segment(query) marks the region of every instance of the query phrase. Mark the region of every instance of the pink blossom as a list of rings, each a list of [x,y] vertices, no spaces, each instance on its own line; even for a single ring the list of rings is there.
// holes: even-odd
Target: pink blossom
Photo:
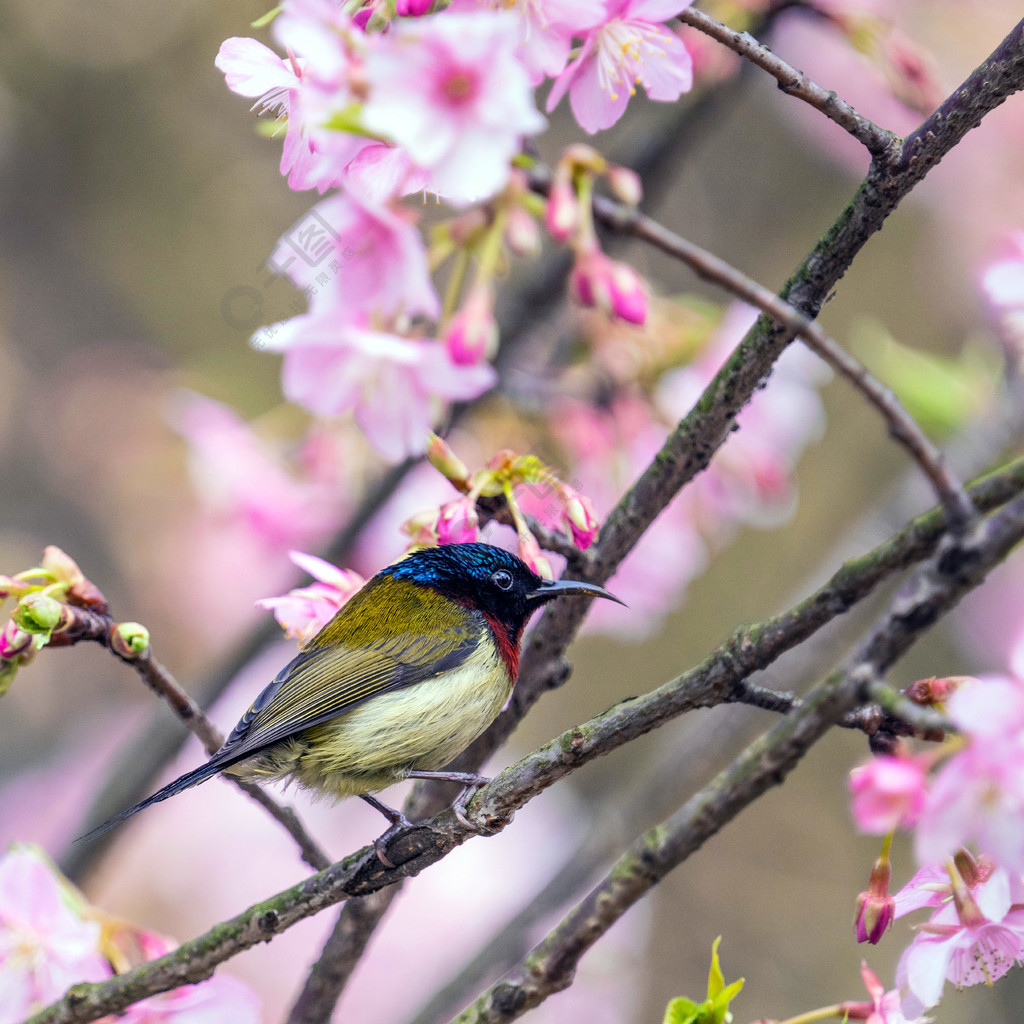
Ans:
[[[281,237],[268,263],[278,273],[285,274],[299,287],[309,291],[311,311],[344,309],[352,313],[422,315],[435,318],[441,309],[431,279],[425,250],[420,233],[403,211],[368,201],[349,191],[331,196],[317,204]]]
[[[368,140],[344,133],[323,131],[321,123],[328,116],[325,110],[316,111],[312,89],[315,80],[305,60],[297,57],[285,60],[255,39],[235,37],[227,40],[221,45],[215,64],[225,75],[226,85],[237,94],[256,99],[255,110],[272,112],[287,123],[280,167],[293,189],[318,188],[321,192],[343,181],[343,170],[357,153],[368,144]]]
[[[287,398],[323,416],[334,417],[351,411],[370,443],[384,457],[394,461],[425,451],[435,416],[449,400],[470,400],[492,387],[496,376],[490,365],[460,366],[453,363],[443,345],[433,341],[408,338],[351,323],[347,312],[341,309],[295,317],[265,332],[265,348],[284,352],[283,390]]]
[[[902,1005],[905,1012],[916,1013],[939,1002],[946,979],[959,987],[997,980],[1024,956],[1024,880],[982,859],[976,863],[968,856],[958,854],[956,866],[943,871],[934,865],[920,871],[897,897],[897,917],[921,906],[938,907],[926,924],[918,926],[916,938],[903,953],[897,971],[897,984],[909,990]]]
[[[286,595],[257,600],[255,605],[272,611],[288,636],[304,642],[316,634],[366,581],[352,570],[340,569],[319,557],[290,550],[289,559],[319,582],[304,587],[291,589]]]
[[[911,1021],[903,1014],[900,1004],[900,995],[898,989],[886,992],[878,976],[862,960],[861,973],[866,989],[871,998],[871,1003],[845,1002],[840,1006],[847,1020],[862,1020],[869,1024],[928,1024],[930,1018],[916,1017]]]
[[[463,11],[478,11],[484,8],[509,10],[516,15],[518,24],[518,41],[517,54],[529,74],[532,85],[539,85],[545,78],[557,76],[565,67],[569,55],[572,39],[601,22],[605,16],[604,0],[512,0],[508,3],[491,1],[482,3],[477,0],[455,0],[451,9]]]
[[[903,1012],[915,1015],[939,1002],[947,979],[958,987],[993,982],[1008,972],[1013,965],[1021,960],[1024,929],[1024,910],[1013,911],[998,923],[982,918],[970,924],[954,923],[947,919],[955,914],[951,907],[935,916],[929,924],[934,931],[920,931],[902,955],[897,970],[897,985],[909,990],[903,1001]],[[943,921],[938,920],[939,914],[943,915]]]
[[[335,526],[341,511],[339,492],[333,480],[325,481],[291,474],[280,459],[233,410],[219,402],[191,392],[180,391],[170,410],[173,425],[189,444],[189,469],[202,500],[213,515],[240,523],[270,547],[280,549],[321,539]]]
[[[941,861],[969,841],[975,841],[979,849],[1010,870],[1024,873],[1024,681],[1011,677],[987,677],[961,687],[950,697],[948,714],[967,736],[967,745],[944,765],[935,779],[921,815],[916,835],[916,849],[920,862]]]
[[[447,503],[440,508],[436,526],[438,544],[456,544],[476,541],[479,537],[479,520],[475,500],[467,496]]]
[[[921,758],[878,756],[866,764],[853,769],[850,774],[850,787],[853,798],[852,809],[857,826],[862,832],[881,835],[899,827],[910,828],[916,823],[926,798],[928,759]]]
[[[568,90],[573,112],[582,128],[591,133],[610,127],[622,116],[637,83],[642,84],[651,100],[674,101],[692,87],[692,62],[683,41],[661,23],[689,5],[690,0],[608,0],[605,20],[588,32],[579,54],[556,79],[548,98],[547,109],[551,112]]]
[[[15,1024],[59,998],[73,984],[84,981],[101,981],[111,976],[111,967],[98,952],[101,930],[98,921],[83,919],[70,904],[70,891],[63,887],[43,854],[30,847],[14,847],[0,859],[0,1024]]]
[[[624,262],[612,260],[595,245],[584,247],[577,255],[577,259],[571,275],[571,286],[576,297],[584,306],[598,308],[609,315],[629,323],[643,325],[647,319],[648,305],[647,290],[642,278],[633,267]]]
[[[489,198],[508,180],[510,160],[519,150],[522,136],[541,131],[547,122],[535,109],[528,75],[515,55],[515,17],[507,12],[445,13],[394,24],[388,34],[376,40],[365,61],[370,93],[362,112],[366,126],[404,147],[416,165],[430,173],[430,188],[458,203]]]

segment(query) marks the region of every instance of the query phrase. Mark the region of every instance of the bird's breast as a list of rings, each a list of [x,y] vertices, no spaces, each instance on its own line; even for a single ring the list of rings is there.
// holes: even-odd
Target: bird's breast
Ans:
[[[514,680],[490,630],[484,630],[474,651],[458,666],[404,688],[376,696],[350,712],[300,733],[293,742],[302,746],[292,771],[300,785],[343,796],[383,789],[402,778],[410,769],[435,770],[444,767],[474,741],[500,713],[511,693]]]

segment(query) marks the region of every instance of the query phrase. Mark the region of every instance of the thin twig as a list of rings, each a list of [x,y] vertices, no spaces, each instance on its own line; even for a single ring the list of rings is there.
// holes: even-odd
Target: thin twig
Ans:
[[[961,483],[949,470],[942,454],[927,437],[896,396],[827,334],[820,325],[780,297],[719,257],[673,232],[652,218],[633,208],[598,195],[593,202],[595,216],[607,226],[645,241],[690,267],[699,277],[717,285],[759,309],[802,340],[838,373],[852,383],[880,413],[894,438],[904,447],[930,480],[940,502],[946,507],[955,528],[962,528],[974,513]],[[536,170],[532,181],[539,190],[547,187],[546,175]]]
[[[678,13],[675,18],[721,43],[743,58],[774,77],[782,91],[803,101],[822,113],[863,144],[873,157],[894,153],[901,141],[899,136],[875,124],[856,110],[852,105],[810,80],[806,74],[790,65],[747,32],[737,32],[699,9],[688,7]]]
[[[138,656],[128,656],[118,651],[112,644],[112,631],[116,624],[110,616],[72,605],[65,605],[65,621],[60,632],[53,635],[61,647],[83,640],[98,642],[134,670],[152,691],[166,703],[193,734],[199,738],[208,754],[214,754],[224,742],[223,734],[162,663],[155,658],[149,646]],[[293,809],[283,806],[257,785],[233,778],[236,785],[267,810],[271,817],[282,825],[298,844],[303,859],[315,870],[321,870],[330,864],[331,860],[310,835]]]

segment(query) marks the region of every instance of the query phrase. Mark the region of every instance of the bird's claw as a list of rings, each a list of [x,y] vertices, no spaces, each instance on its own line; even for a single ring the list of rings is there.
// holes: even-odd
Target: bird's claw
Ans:
[[[453,803],[451,809],[458,821],[469,830],[480,833],[492,833],[491,829],[486,826],[470,819],[468,815],[468,803],[479,789],[491,781],[483,776],[479,778],[465,785]]]
[[[374,842],[374,849],[379,860],[386,868],[393,869],[397,866],[387,855],[387,846],[396,836],[404,830],[414,827],[413,823],[404,816],[399,816]]]

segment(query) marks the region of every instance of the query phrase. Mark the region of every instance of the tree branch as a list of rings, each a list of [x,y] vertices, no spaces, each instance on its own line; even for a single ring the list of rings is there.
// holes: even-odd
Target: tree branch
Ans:
[[[661,825],[639,838],[591,893],[526,957],[520,966],[488,990],[456,1020],[456,1024],[497,1024],[515,1019],[570,984],[581,956],[642,896],[769,787],[780,784],[813,744],[845,714],[853,710],[883,673],[927,630],[1024,538],[1024,497],[1018,497],[1000,512],[978,523],[962,538],[949,537],[935,558],[916,572],[845,664],[770,732],[752,743],[738,759]]]
[[[706,34],[776,79],[782,91],[803,101],[819,111],[846,131],[865,146],[872,156],[883,156],[895,152],[901,140],[893,133],[880,127],[862,115],[850,104],[814,83],[802,72],[790,65],[747,32],[737,32],[700,10],[688,6],[676,15],[677,20]]]
[[[915,636],[933,623],[939,612],[928,615],[919,602],[955,588],[959,598],[1024,534],[1024,463],[1022,458],[999,474],[978,483],[973,492],[979,507],[1017,495],[955,543],[944,530],[942,510],[928,512],[866,557],[848,562],[831,582],[784,615],[740,631],[698,667],[643,696],[626,701],[567,732],[496,776],[469,804],[469,814],[478,823],[475,830],[449,810],[398,835],[386,851],[396,868],[384,868],[371,846],[186,943],[168,955],[101,983],[75,985],[65,998],[34,1017],[30,1024],[78,1024],[121,1009],[149,995],[209,977],[217,964],[342,899],[369,895],[427,868],[478,831],[501,831],[517,810],[545,788],[582,765],[690,709],[730,701],[733,684],[848,608],[857,595],[863,596],[894,570],[935,552],[943,544],[936,570],[942,588],[925,591],[920,585],[904,600],[902,648],[894,640],[880,650],[901,653]],[[796,709],[793,716],[803,716],[822,702],[813,694]],[[851,709],[843,705],[830,722]],[[879,673],[890,663],[880,659]]]

